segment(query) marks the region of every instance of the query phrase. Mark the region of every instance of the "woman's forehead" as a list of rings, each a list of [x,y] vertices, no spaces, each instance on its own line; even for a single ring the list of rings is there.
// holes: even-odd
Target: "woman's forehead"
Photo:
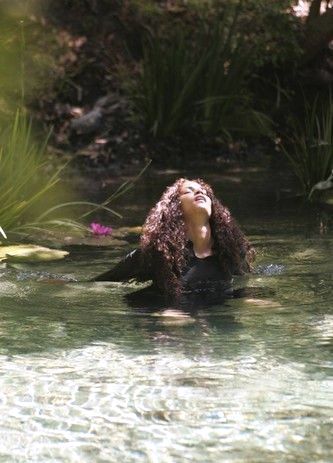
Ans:
[[[184,181],[181,186],[181,188],[198,188],[202,188],[202,185],[197,182],[198,181],[190,180],[184,180]]]

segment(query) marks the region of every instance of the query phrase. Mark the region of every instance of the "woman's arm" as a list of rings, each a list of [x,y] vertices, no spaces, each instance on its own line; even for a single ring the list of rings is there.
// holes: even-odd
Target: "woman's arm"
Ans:
[[[142,258],[142,254],[140,249],[135,249],[135,250],[127,254],[115,267],[110,270],[99,275],[90,281],[124,281],[134,279],[136,279],[140,281],[144,281],[152,279],[152,276],[149,267],[143,265]]]

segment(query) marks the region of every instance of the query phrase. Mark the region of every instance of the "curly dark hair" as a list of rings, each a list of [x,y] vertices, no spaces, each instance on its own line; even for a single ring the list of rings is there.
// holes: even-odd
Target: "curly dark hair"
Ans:
[[[180,178],[165,190],[157,204],[152,208],[147,217],[143,227],[140,243],[144,265],[150,266],[153,270],[157,286],[164,291],[166,295],[173,299],[181,292],[180,276],[185,265],[186,247],[188,241],[184,217],[179,196],[181,185],[188,179]],[[211,187],[201,179],[195,179],[194,181],[201,185],[206,191],[212,202],[212,213],[209,221],[214,242],[213,251],[218,257],[222,270],[230,274],[243,274],[252,270],[252,265],[255,255],[254,249],[240,229],[230,212],[215,196]]]

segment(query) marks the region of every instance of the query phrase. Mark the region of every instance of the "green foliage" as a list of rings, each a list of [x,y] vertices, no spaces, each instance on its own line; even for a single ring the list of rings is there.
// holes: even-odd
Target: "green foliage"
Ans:
[[[283,71],[286,72],[285,66],[288,62],[289,72],[298,65],[302,56],[302,21],[291,13],[291,6],[296,3],[291,0],[247,0],[242,3],[239,28],[244,35],[247,42],[253,50],[253,65],[257,68],[268,66],[274,69],[284,67]]]
[[[129,4],[136,7],[137,15],[147,25],[154,24],[159,30],[164,29],[165,35],[169,35],[177,21],[183,29],[185,28],[195,33],[198,18],[205,18],[208,24],[212,24],[214,20],[219,20],[225,16],[226,12],[236,9],[238,10],[237,32],[243,37],[244,41],[252,51],[251,60],[256,67],[261,67],[267,65],[278,67],[287,62],[291,65],[300,59],[302,52],[302,21],[292,13],[291,7],[296,3],[292,0],[187,0],[175,0],[171,2],[157,2],[153,0],[130,0]]]
[[[56,186],[60,181],[60,175],[64,166],[55,170],[50,176],[47,172],[47,164],[45,156],[45,150],[48,139],[42,144],[36,143],[33,139],[31,125],[27,116],[23,111],[17,111],[15,118],[8,128],[0,133],[0,226],[3,231],[15,231],[23,234],[28,230],[39,232],[46,229],[55,228],[68,228],[72,231],[86,231],[87,227],[83,223],[84,219],[96,211],[102,209],[113,215],[122,216],[110,208],[110,203],[130,189],[148,166],[149,162],[135,179],[126,181],[101,204],[84,201],[70,201],[59,203],[60,189],[56,190]],[[6,235],[1,231],[1,237]]]
[[[242,38],[237,32],[237,21],[239,14],[239,7],[226,10],[212,25],[202,18],[194,35],[188,33],[178,26],[171,37],[150,35],[144,45],[144,55],[141,75],[135,100],[137,111],[142,117],[146,126],[156,136],[168,136],[195,128],[200,128],[202,132],[211,135],[224,135],[227,139],[233,134],[267,134],[270,129],[270,122],[268,118],[253,109],[250,95],[246,88],[250,65],[251,55]]]
[[[31,132],[31,125],[25,115],[18,111],[13,122],[12,126],[3,131],[0,135],[1,144],[0,155],[0,224],[4,230],[10,229],[26,220],[27,212],[37,203],[39,199],[54,187],[60,179],[58,169],[49,179],[44,175],[45,162],[43,158],[45,148],[45,144],[39,145],[33,142]]]
[[[284,147],[284,151],[301,185],[303,194],[309,196],[314,186],[319,182],[326,180],[329,176],[333,168],[333,98],[330,92],[328,98],[321,101],[317,98],[312,102],[304,100],[304,113],[305,115],[303,123],[294,122],[294,132],[292,136],[288,147]]]
[[[12,2],[8,1],[0,2],[0,122],[5,122],[15,111],[18,106],[35,101],[51,91],[56,81],[57,77],[61,72],[59,64],[60,56],[63,51],[55,31],[49,26],[47,31],[35,15],[38,1],[30,0]]]

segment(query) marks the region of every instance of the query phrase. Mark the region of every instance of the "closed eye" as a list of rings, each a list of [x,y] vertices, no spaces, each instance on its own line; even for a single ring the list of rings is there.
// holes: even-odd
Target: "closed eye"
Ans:
[[[188,194],[193,192],[193,190],[192,189],[188,189],[188,190],[182,192],[181,194],[183,195]]]
[[[203,195],[208,196],[208,194],[206,190],[200,190],[200,191],[193,187],[189,186],[190,187],[187,187],[185,191],[181,192],[181,195],[185,195],[190,193],[194,193],[196,192]]]

